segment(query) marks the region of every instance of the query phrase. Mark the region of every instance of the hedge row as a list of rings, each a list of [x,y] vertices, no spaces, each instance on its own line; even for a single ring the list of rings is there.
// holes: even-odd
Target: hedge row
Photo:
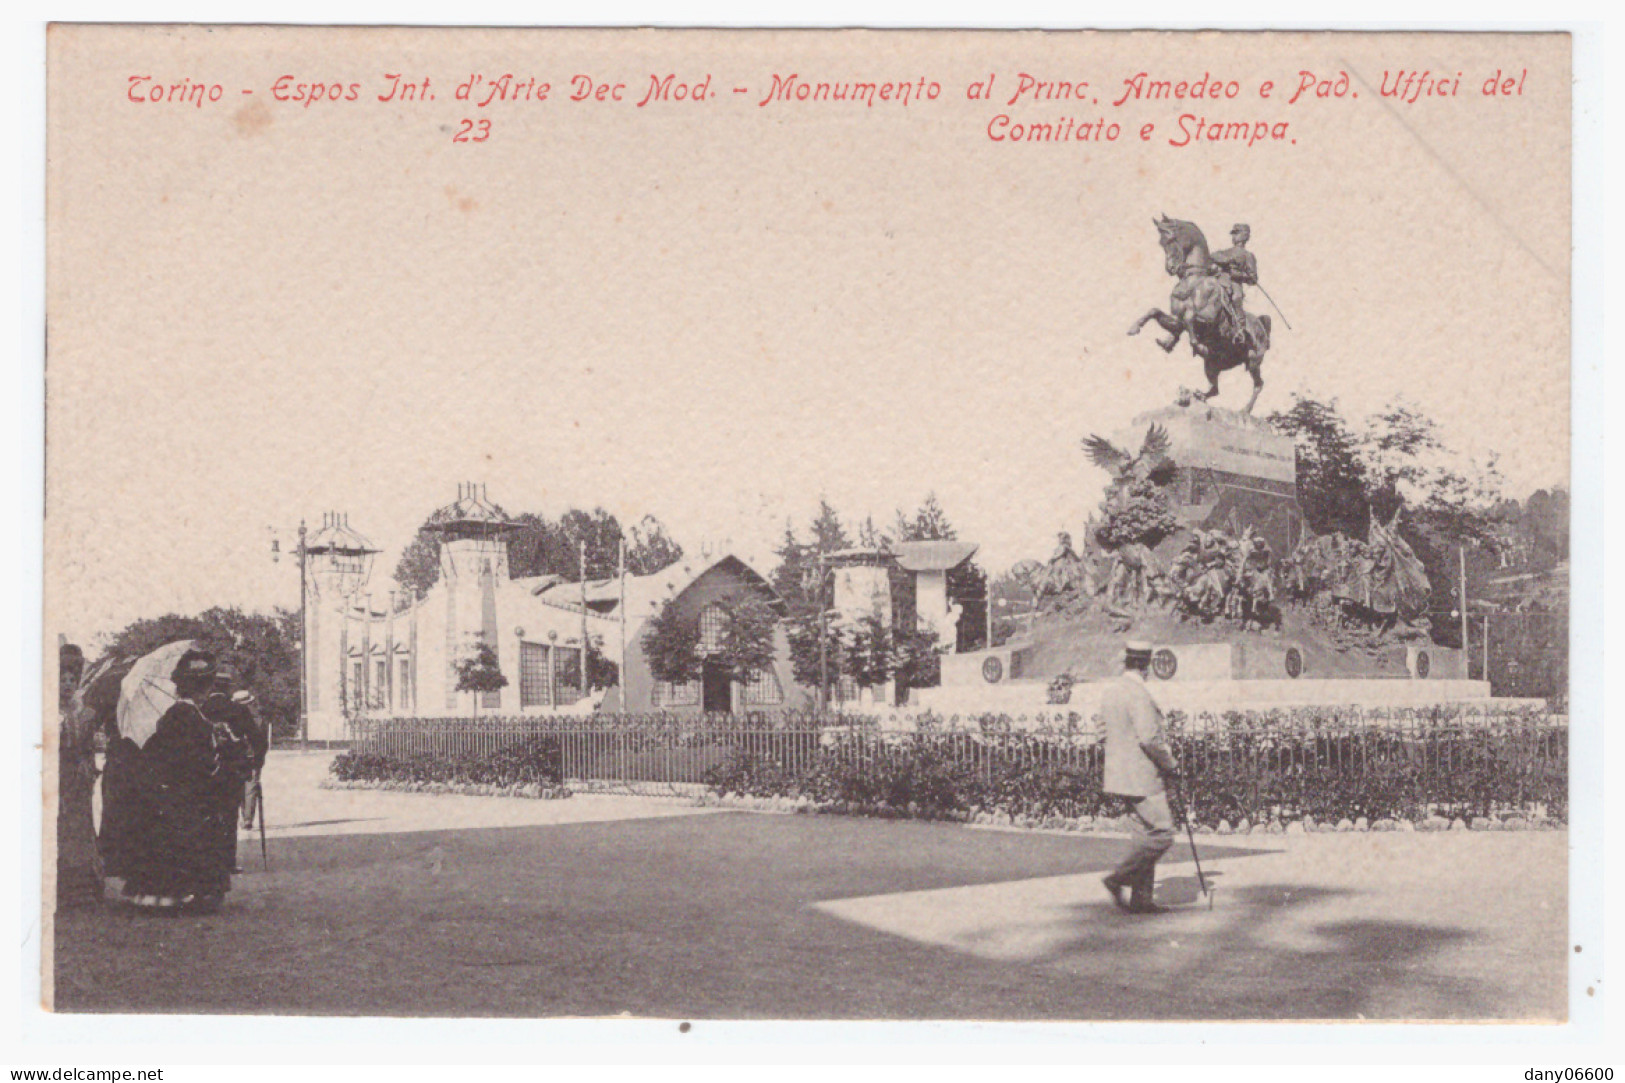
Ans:
[[[567,787],[536,782],[503,784],[450,781],[412,782],[395,779],[325,779],[319,788],[334,790],[375,790],[435,794],[451,794],[467,796],[493,796],[549,800],[568,798],[574,793]]]
[[[1548,726],[1539,731],[1459,730],[1443,736],[1224,734],[1177,739],[1174,750],[1186,773],[1180,787],[1193,823],[1216,829],[1221,825],[1302,823],[1471,821],[1535,813],[1562,822],[1567,816],[1566,729]],[[963,747],[929,735],[901,735],[855,750],[838,741],[825,744],[812,759],[791,764],[764,755],[737,752],[705,775],[704,781],[718,797],[785,798],[817,809],[860,810],[929,819],[1094,820],[1120,815],[1120,801],[1103,793],[1102,757],[1098,745],[1082,749],[1063,743],[1047,750],[1039,737],[980,745],[976,757],[966,757]]]
[[[1554,830],[1564,825],[1537,811],[1528,815],[1506,814],[1495,817],[1476,817],[1471,821],[1432,815],[1418,821],[1382,819],[1371,821],[1364,819],[1319,822],[1310,817],[1285,823],[1279,820],[1254,822],[1244,819],[1235,824],[1223,819],[1216,826],[1198,823],[1192,826],[1197,835],[1286,835],[1316,833],[1520,831]],[[709,793],[698,800],[701,805],[795,814],[820,813],[869,816],[889,819],[918,818],[918,811],[882,805],[835,802],[819,804],[806,797],[747,797]],[[974,825],[1059,832],[1130,832],[1131,824],[1127,817],[1110,815],[1069,817],[1054,815],[1041,817],[981,811],[946,815],[942,818]]]
[[[551,790],[563,784],[561,741],[557,736],[536,736],[509,744],[494,751],[420,752],[398,755],[366,750],[349,750],[335,757],[329,771],[338,782],[391,783],[404,786],[453,785],[464,787],[492,787],[533,786]]]

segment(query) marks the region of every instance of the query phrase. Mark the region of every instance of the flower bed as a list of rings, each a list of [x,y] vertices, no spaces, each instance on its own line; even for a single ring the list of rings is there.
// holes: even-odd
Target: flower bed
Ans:
[[[562,789],[563,780],[561,742],[556,735],[538,735],[509,743],[490,751],[464,749],[449,751],[421,751],[398,753],[352,749],[335,757],[329,770],[337,784],[359,784],[365,787],[406,789],[417,788],[419,792],[505,792],[519,786],[538,792]],[[454,790],[424,790],[436,785],[458,788]]]
[[[1527,815],[1506,815],[1468,820],[1429,816],[1420,821],[1382,819],[1373,822],[1366,819],[1319,822],[1310,817],[1286,823],[1276,820],[1254,822],[1244,819],[1234,825],[1222,818],[1217,824],[1193,823],[1194,834],[1206,836],[1229,835],[1254,836],[1317,833],[1509,831],[1557,830],[1565,825],[1537,810]],[[818,802],[805,795],[793,797],[745,796],[712,792],[697,798],[698,805],[777,813],[857,815],[888,819],[920,818],[920,810],[879,804],[852,803],[841,801]],[[1045,816],[1019,815],[981,810],[946,813],[936,818],[978,826],[1056,832],[1124,834],[1132,830],[1127,818],[1119,815]]]
[[[375,790],[418,793],[508,797],[549,800],[569,798],[574,792],[562,785],[547,785],[539,783],[515,783],[506,785],[469,783],[452,781],[413,782],[396,779],[341,779],[329,778],[322,781],[319,788],[334,790]]]

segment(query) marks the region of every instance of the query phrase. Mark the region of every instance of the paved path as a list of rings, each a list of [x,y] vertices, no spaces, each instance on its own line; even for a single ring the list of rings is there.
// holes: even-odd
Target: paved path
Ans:
[[[1283,1000],[1300,997],[1333,1018],[1519,1018],[1558,1020],[1565,1016],[1566,832],[1328,835],[1270,839],[1279,848],[1238,857],[1198,840],[1215,898],[1210,909],[1201,897],[1193,865],[1164,866],[1157,897],[1176,911],[1158,918],[1119,920],[1104,908],[1097,876],[1086,874],[836,900],[817,904],[823,911],[888,933],[998,961],[1041,964],[1085,977],[1105,970],[1149,1000],[1162,992],[1198,1016],[1273,1018],[1283,1013]]]

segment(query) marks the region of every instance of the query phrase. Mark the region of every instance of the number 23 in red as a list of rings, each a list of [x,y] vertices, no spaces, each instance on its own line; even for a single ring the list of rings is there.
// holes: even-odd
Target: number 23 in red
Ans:
[[[491,123],[489,119],[474,120],[465,118],[461,122],[460,127],[453,137],[453,142],[484,142],[490,137]]]

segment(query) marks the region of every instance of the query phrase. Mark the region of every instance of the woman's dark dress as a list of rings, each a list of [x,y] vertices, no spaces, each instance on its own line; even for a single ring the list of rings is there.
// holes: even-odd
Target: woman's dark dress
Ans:
[[[136,861],[151,819],[148,787],[144,779],[141,749],[126,737],[114,736],[109,740],[102,777],[102,811],[98,842],[106,876],[128,878]]]
[[[221,768],[213,736],[213,727],[196,705],[180,699],[160,718],[155,732],[140,752],[140,774],[145,785],[139,827],[131,832],[128,872],[123,892],[128,896],[152,895],[177,899],[219,897],[230,889],[230,869],[223,860],[219,843],[223,810]]]

